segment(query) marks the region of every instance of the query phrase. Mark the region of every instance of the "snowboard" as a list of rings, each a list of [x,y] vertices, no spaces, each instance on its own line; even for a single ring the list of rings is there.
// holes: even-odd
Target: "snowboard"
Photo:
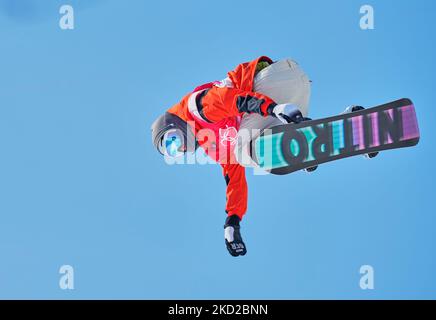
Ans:
[[[321,119],[306,121],[296,124],[284,124],[263,130],[258,138],[252,141],[252,158],[261,168],[274,174],[283,175],[332,161],[354,156],[391,149],[415,146],[419,141],[420,135],[414,105],[410,99],[406,98],[351,113],[343,114]]]

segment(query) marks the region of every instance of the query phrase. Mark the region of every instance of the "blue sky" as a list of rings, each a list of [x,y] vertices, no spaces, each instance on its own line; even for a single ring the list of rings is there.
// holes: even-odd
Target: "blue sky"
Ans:
[[[326,298],[355,299],[436,298],[435,200],[432,138],[435,138],[434,81],[436,51],[434,45],[436,4],[432,1],[369,1],[347,0],[321,1],[175,1],[24,1],[0,0],[0,298],[52,298],[59,299],[98,298],[195,299],[200,298],[259,299]],[[225,184],[219,166],[167,166],[151,145],[149,127],[154,119],[198,84],[225,77],[228,69],[264,54],[276,59],[291,57],[298,61],[313,81],[310,116],[317,118],[336,114],[352,103],[370,106],[409,96],[416,105],[422,140],[416,148],[388,151],[370,162],[358,157],[323,165],[312,176],[299,172],[286,176],[254,176],[249,172],[249,209],[242,228],[249,254],[236,260],[228,255],[223,242]],[[67,3],[75,8],[75,30],[61,30],[58,25],[60,5]],[[360,6],[370,3],[375,9],[375,29],[364,31],[359,28]],[[59,289],[59,267],[68,264],[75,269],[75,290]],[[359,267],[368,264],[375,269],[375,290],[359,289]]]

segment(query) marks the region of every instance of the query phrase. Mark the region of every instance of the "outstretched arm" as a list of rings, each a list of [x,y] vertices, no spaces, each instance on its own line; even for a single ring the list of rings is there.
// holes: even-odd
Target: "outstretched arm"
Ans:
[[[257,113],[264,116],[271,115],[273,109],[277,104],[270,98],[262,94],[233,88],[223,87],[213,87],[197,101],[199,112],[206,121],[212,122],[216,122],[228,117],[241,115],[243,113]]]
[[[247,184],[245,174],[245,168],[238,164],[222,164],[223,172],[227,186],[226,193],[226,212],[229,216],[233,215],[237,215],[241,220],[247,209],[247,199],[248,195],[247,190]]]
[[[246,254],[247,250],[242,238],[240,231],[240,222],[246,211],[247,203],[247,185],[245,175],[245,168],[237,164],[228,164],[223,166],[223,173],[224,173],[227,185],[227,201],[226,208],[227,216],[224,227],[224,234],[226,246],[229,252],[233,256],[242,256]]]

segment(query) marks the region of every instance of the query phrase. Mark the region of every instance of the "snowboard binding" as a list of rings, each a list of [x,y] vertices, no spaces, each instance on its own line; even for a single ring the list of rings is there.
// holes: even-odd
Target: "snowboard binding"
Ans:
[[[309,121],[312,120],[312,119],[308,117],[304,117],[301,113],[302,112],[299,112],[297,113],[291,117],[287,116],[288,115],[281,114],[282,117],[289,123],[298,124],[305,121]],[[303,169],[304,172],[308,173],[312,173],[317,170],[318,166],[315,166],[311,167]]]
[[[362,106],[354,105],[347,107],[343,113],[343,114],[356,112],[366,109]],[[376,157],[379,153],[380,152],[371,152],[373,153],[364,154],[363,156],[367,159],[371,159]]]

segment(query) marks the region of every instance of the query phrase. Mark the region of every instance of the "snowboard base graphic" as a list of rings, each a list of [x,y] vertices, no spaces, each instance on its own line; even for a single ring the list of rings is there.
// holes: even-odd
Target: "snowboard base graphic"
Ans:
[[[286,124],[277,126],[264,130],[259,137],[252,142],[252,156],[254,161],[263,169],[275,174],[282,175],[328,162],[353,156],[392,149],[415,146],[419,141],[420,135],[414,105],[410,99],[402,99],[382,105],[354,112],[316,120],[307,121],[297,124]]]

